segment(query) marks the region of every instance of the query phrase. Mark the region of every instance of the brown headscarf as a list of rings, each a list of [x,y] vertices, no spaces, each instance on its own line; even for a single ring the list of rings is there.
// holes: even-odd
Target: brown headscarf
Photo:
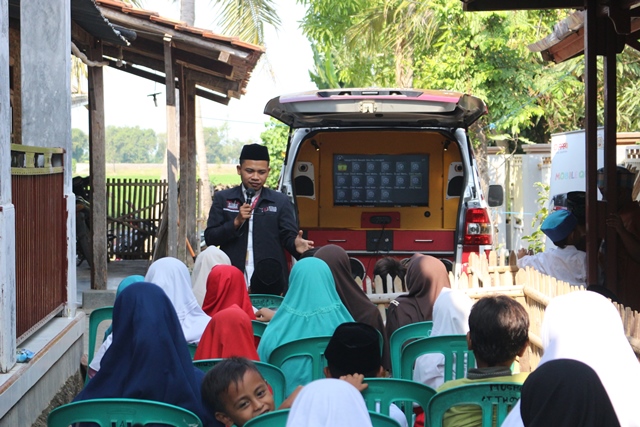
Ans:
[[[356,322],[366,323],[379,331],[384,339],[385,335],[385,327],[380,313],[376,305],[371,302],[362,289],[353,278],[351,268],[349,257],[344,249],[336,245],[328,245],[320,248],[315,252],[314,256],[324,261],[330,268],[335,281],[336,289],[342,302]],[[390,368],[390,359],[388,356],[388,345],[385,338],[383,349],[383,365],[386,369]]]
[[[390,303],[387,313],[387,321],[386,325],[387,339],[400,327],[413,323],[432,320],[433,307],[442,288],[450,288],[449,278],[445,265],[439,260],[431,256],[419,254],[415,254],[410,260],[405,278],[408,294],[399,297]]]

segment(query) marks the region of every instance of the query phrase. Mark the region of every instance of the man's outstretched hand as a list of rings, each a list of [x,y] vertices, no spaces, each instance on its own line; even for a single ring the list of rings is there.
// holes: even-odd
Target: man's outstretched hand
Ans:
[[[296,251],[301,254],[310,249],[314,249],[314,242],[310,240],[303,239],[302,234],[303,236],[303,232],[304,231],[300,230],[297,237],[296,236],[295,243]]]

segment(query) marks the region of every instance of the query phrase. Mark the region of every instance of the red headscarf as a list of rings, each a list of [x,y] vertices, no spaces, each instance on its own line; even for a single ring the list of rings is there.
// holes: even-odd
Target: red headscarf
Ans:
[[[234,356],[247,358],[253,360],[259,361],[254,340],[253,330],[251,320],[243,310],[235,304],[222,310],[213,315],[200,340],[193,360],[198,360],[220,358],[228,358]]]
[[[207,289],[202,308],[205,313],[211,316],[218,312],[235,304],[241,308],[249,317],[252,321],[256,319],[248,293],[246,284],[243,273],[236,267],[228,265],[216,265],[210,272],[207,279]]]

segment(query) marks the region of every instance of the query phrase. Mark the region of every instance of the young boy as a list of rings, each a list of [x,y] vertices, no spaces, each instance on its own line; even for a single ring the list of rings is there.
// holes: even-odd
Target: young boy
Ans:
[[[245,358],[234,357],[223,360],[205,374],[201,389],[201,393],[205,402],[215,415],[216,419],[228,427],[232,426],[243,427],[245,423],[251,419],[275,409],[274,397],[268,385],[253,362]],[[295,391],[278,409],[289,408],[298,390]]]
[[[524,354],[529,342],[528,336],[529,322],[528,315],[523,306],[510,297],[502,295],[495,295],[482,298],[472,307],[469,319],[469,331],[467,335],[468,348],[474,352],[477,368],[469,369],[465,378],[449,381],[438,388],[438,392],[462,385],[471,384],[478,382],[509,382],[522,384],[529,373],[512,374],[510,367],[516,359]],[[481,425],[481,412],[479,407],[471,405],[452,407],[444,416],[443,425],[448,427]]]
[[[325,376],[329,378],[342,379],[352,384],[361,391],[367,388],[367,384],[362,382],[365,377],[385,377],[385,371],[381,363],[380,335],[376,329],[367,324],[355,322],[348,322],[338,326],[328,344],[324,354],[328,365],[324,370]],[[402,427],[406,427],[407,423],[405,415],[397,406],[392,404],[390,408],[390,416],[398,421]]]

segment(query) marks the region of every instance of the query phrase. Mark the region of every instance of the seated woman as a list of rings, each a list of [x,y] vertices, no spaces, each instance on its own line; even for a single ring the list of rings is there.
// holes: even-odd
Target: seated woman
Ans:
[[[268,362],[272,352],[279,346],[298,339],[319,336],[332,336],[337,326],[345,322],[354,322],[352,317],[338,296],[331,271],[325,262],[317,258],[304,258],[296,263],[292,268],[289,280],[289,288],[281,305],[266,329],[258,347],[258,354],[261,361]],[[304,358],[294,358],[285,362],[282,367],[287,380],[287,395],[291,394],[297,386],[306,384],[311,381],[311,361]]]
[[[600,294],[588,291],[576,291],[552,299],[545,311],[541,334],[544,354],[540,361],[538,369],[550,361],[560,359],[572,359],[588,365],[597,375],[604,387],[621,426],[640,426],[640,408],[636,394],[630,391],[635,384],[640,384],[640,365],[626,337],[620,315],[611,302]],[[503,424],[504,427],[523,426],[524,408],[520,408],[524,401],[518,401]],[[573,400],[567,400],[566,411],[574,413]]]
[[[174,306],[176,312],[186,339],[189,344],[198,343],[203,332],[210,320],[210,316],[205,313],[198,304],[191,288],[191,281],[187,267],[183,262],[175,258],[169,257],[165,257],[154,262],[150,267],[145,277],[145,281],[158,285],[165,293]]]
[[[373,327],[379,331],[382,337],[385,337],[385,329],[383,320],[377,306],[372,303],[363,291],[362,287],[357,284],[352,275],[351,267],[349,257],[344,249],[336,245],[328,245],[320,248],[315,252],[314,256],[326,262],[330,268],[336,285],[336,289],[341,300],[356,322],[364,323]],[[382,364],[386,370],[390,370],[390,364],[389,347],[386,341],[383,344],[383,351]]]
[[[112,326],[110,325],[105,332],[104,339],[102,344],[99,349],[94,355],[93,359],[89,363],[88,375],[91,379],[100,368],[101,360],[112,341]],[[122,280],[119,285],[116,292],[116,299],[120,294],[120,293],[131,284],[144,281],[144,277],[139,275],[131,275]]]
[[[449,278],[445,265],[439,260],[431,256],[416,254],[410,259],[405,278],[408,294],[391,301],[388,308],[386,328],[387,340],[400,327],[413,323],[433,320],[432,315],[434,304],[443,288],[450,288]]]
[[[433,328],[430,336],[455,335],[466,335],[469,331],[469,317],[473,303],[471,299],[462,291],[443,288],[436,300],[433,310]],[[413,375],[414,381],[423,383],[435,389],[436,389],[444,383],[444,371],[445,359],[443,354],[437,353],[421,355],[416,360]]]
[[[221,358],[229,358],[235,356],[257,361],[259,360],[255,344],[251,320],[245,312],[235,304],[217,312],[212,317],[202,336],[193,360],[199,360]]]
[[[206,285],[207,279],[213,267],[217,265],[231,265],[229,257],[221,250],[217,247],[213,246],[209,246],[197,256],[191,276],[192,289],[197,301],[200,306],[202,306],[206,292]]]
[[[150,400],[166,403],[181,407],[195,413],[202,421],[204,426],[221,426],[202,402],[200,387],[205,374],[193,366],[184,335],[173,305],[164,292],[157,286],[145,282],[132,284],[119,295],[115,302],[113,314],[113,341],[102,360],[102,368],[75,399],[77,401],[100,398],[128,398]]]
[[[255,312],[250,301],[244,276],[240,270],[234,266],[228,265],[216,265],[211,271],[207,279],[207,288],[202,307],[205,313],[211,316],[223,309],[236,305],[242,309],[249,317],[252,321],[256,319]]]
[[[351,426],[366,427],[371,427],[372,423],[363,397],[358,389],[348,382],[337,379],[320,379],[310,383],[301,390],[292,405],[287,421],[286,427],[312,426],[319,427]]]

